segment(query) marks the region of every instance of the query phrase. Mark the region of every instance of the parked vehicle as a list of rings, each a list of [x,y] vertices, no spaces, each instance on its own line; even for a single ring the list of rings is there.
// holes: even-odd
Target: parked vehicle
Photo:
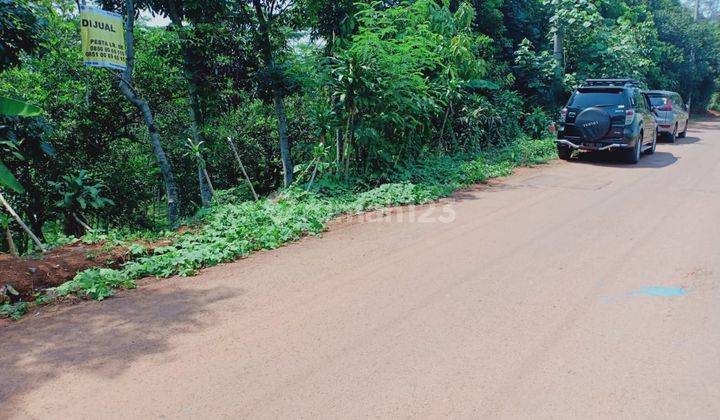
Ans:
[[[574,91],[561,113],[556,142],[559,158],[568,160],[574,150],[619,151],[626,162],[637,163],[643,153],[651,154],[655,152],[657,137],[657,125],[648,97],[644,94],[639,82],[631,79],[589,79]]]
[[[688,129],[689,113],[689,109],[688,105],[684,103],[681,96],[676,92],[657,90],[651,90],[646,92],[652,106],[655,111],[658,125],[658,132],[666,137],[670,142],[675,143],[676,139],[685,137]]]

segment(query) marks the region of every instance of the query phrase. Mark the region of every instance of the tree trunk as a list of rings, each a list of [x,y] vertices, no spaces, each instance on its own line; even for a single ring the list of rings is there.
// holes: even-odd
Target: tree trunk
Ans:
[[[289,186],[293,180],[293,165],[287,131],[287,120],[284,102],[284,94],[283,87],[274,82],[273,87],[273,100],[278,121],[278,129],[281,157],[284,175],[284,187]],[[279,69],[275,68],[271,41],[270,39],[268,23],[264,14],[260,0],[252,0],[253,5],[258,19],[262,54],[266,67],[279,71]]]
[[[204,147],[204,139],[200,131],[203,125],[204,121],[200,107],[198,88],[195,79],[195,73],[192,66],[189,49],[183,42],[183,52],[185,67],[185,72],[188,85],[188,98],[190,103],[191,129],[194,142],[199,145],[200,152],[201,154]],[[198,176],[202,204],[205,208],[210,205],[214,194],[214,190],[207,175],[207,171],[203,168],[199,167]],[[202,175],[205,171],[205,176]]]
[[[449,118],[452,106],[451,105],[451,99],[449,99],[445,114],[444,115],[443,121],[441,125],[440,134],[438,142],[438,149],[441,149],[443,145],[442,143],[444,138],[445,129],[448,119]]]
[[[174,7],[169,13],[172,24],[176,27],[181,43],[181,51],[183,58],[183,68],[184,74],[187,84],[187,90],[191,123],[191,131],[193,142],[199,146],[202,153],[204,137],[200,133],[204,120],[200,107],[200,100],[198,92],[198,86],[195,79],[195,73],[193,60],[186,32],[186,28],[183,25],[182,18]],[[212,187],[207,180],[202,167],[198,163],[198,181],[202,205],[206,207],[210,206],[214,192]]]
[[[283,167],[284,177],[284,186],[287,187],[293,182],[293,171],[294,169],[290,149],[289,140],[287,134],[287,126],[286,113],[284,104],[283,95],[280,89],[276,88],[274,92],[274,103],[278,121],[278,128],[281,158]]]
[[[354,146],[353,142],[354,138],[355,124],[355,115],[352,111],[348,118],[346,125],[345,143],[344,172],[346,177],[349,173],[350,164],[352,149]]]
[[[564,49],[563,30],[561,27],[557,27],[555,32],[553,36],[553,55],[555,59],[558,68],[561,73],[564,73]]]
[[[201,168],[200,168],[205,180],[210,193],[213,197],[215,195],[215,191],[209,175],[206,168],[206,164],[203,161]]]
[[[125,71],[120,74],[119,88],[123,94],[141,113],[150,135],[152,149],[155,155],[162,174],[167,197],[168,207],[168,217],[171,227],[177,227],[179,216],[179,201],[175,182],[171,166],[163,149],[160,136],[154,123],[154,118],[147,101],[138,96],[132,86],[132,73],[134,62],[134,33],[133,35],[135,9],[134,10],[133,0],[126,0],[126,21],[125,28],[126,54],[127,66]]]
[[[343,138],[341,130],[337,127],[335,132],[336,140],[336,164],[338,171],[340,170],[342,161],[343,153]]]
[[[207,207],[211,204],[214,193],[214,189],[210,183],[209,178],[207,171],[203,168],[198,167],[198,178],[201,200],[203,207]]]
[[[46,207],[43,201],[43,194],[41,190],[42,183],[35,174],[42,171],[48,164],[42,154],[26,162],[28,163],[24,167],[23,176],[25,179],[22,185],[26,185],[26,191],[28,200],[26,205],[23,209],[28,224],[33,232],[37,232],[37,237],[44,243],[45,239],[42,229],[47,218]]]
[[[690,91],[689,91],[687,103],[688,109],[688,113],[691,113],[692,109],[693,95],[695,87],[693,83],[690,87]],[[699,18],[699,12],[700,0],[695,0],[694,4],[693,17],[693,21],[697,22]],[[692,62],[693,68],[696,64],[696,57],[695,53],[694,44],[691,44],[690,58],[691,64]]]
[[[150,108],[147,102],[137,96],[137,95],[123,77],[119,85],[121,91],[128,100],[142,113],[143,119],[149,131],[152,149],[155,155],[159,165],[163,179],[167,197],[169,222],[172,227],[177,227],[179,216],[179,203],[176,186],[171,166],[167,158],[161,143],[161,138],[154,123],[154,119]]]
[[[84,232],[82,228],[73,217],[69,214],[65,214],[63,224],[63,231],[64,235],[69,236],[73,236],[79,238],[83,236]]]

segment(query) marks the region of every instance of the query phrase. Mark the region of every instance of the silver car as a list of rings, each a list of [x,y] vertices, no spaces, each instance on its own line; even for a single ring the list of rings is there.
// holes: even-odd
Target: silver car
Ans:
[[[677,138],[685,138],[688,129],[689,111],[688,107],[683,101],[680,95],[676,92],[659,90],[652,90],[646,92],[653,108],[658,126],[658,133],[662,134],[668,138],[670,142],[674,143]]]

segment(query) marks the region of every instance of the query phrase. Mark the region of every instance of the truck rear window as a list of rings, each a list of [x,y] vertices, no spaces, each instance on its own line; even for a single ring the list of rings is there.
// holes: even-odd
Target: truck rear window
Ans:
[[[623,90],[595,90],[589,91],[578,90],[573,95],[568,105],[571,107],[582,108],[594,106],[610,106],[627,105],[626,97]]]
[[[657,95],[655,96],[651,94],[649,95],[648,95],[652,106],[662,106],[667,104],[669,98],[664,96]]]

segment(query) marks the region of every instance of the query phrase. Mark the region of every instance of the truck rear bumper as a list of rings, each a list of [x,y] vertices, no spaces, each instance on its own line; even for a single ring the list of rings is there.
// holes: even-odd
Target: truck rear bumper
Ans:
[[[634,144],[620,143],[585,143],[579,142],[579,144],[574,143],[566,139],[556,139],[555,143],[559,145],[563,145],[572,149],[590,150],[595,151],[600,151],[616,149],[630,149],[634,147]]]
[[[670,124],[666,124],[662,123],[664,124],[658,124],[658,132],[663,133],[671,134],[674,130],[674,125]]]

